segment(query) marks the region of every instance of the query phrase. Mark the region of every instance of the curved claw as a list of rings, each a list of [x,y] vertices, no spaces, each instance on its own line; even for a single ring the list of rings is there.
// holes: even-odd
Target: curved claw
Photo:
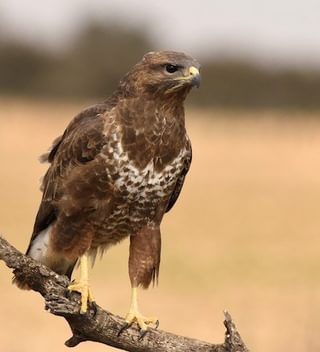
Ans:
[[[125,322],[121,328],[120,329],[117,335],[119,338],[121,334],[133,324],[131,323]]]
[[[130,315],[128,314],[126,321],[120,329],[117,335],[119,337],[126,329],[130,328],[133,324],[133,323],[137,323],[137,324],[140,329],[140,333],[139,340],[143,339],[144,335],[145,336],[149,329],[149,324],[155,324],[154,329],[157,329],[159,326],[159,321],[158,319],[141,317],[141,315],[137,316]]]
[[[145,329],[146,330],[142,329],[140,331],[139,341],[143,339],[149,330],[149,328]],[[153,324],[155,324],[154,329],[158,329],[160,323],[158,319],[157,319],[155,323]]]
[[[94,301],[88,303],[90,303],[90,306],[93,310],[93,317],[96,317],[98,310],[98,306],[96,302]]]
[[[140,330],[140,335],[138,339],[140,341],[144,338],[148,331],[148,329],[144,330]]]
[[[68,286],[68,291],[71,292],[76,292],[80,293],[81,297],[81,303],[80,314],[84,314],[87,312],[88,306],[88,302],[93,304],[94,300],[94,299],[89,287],[88,283],[79,282],[78,283],[74,283]]]

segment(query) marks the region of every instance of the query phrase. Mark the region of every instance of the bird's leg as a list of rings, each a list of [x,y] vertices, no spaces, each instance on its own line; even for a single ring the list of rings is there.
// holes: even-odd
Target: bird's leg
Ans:
[[[81,295],[81,304],[80,313],[82,314],[86,313],[88,306],[88,300],[90,304],[91,303],[94,303],[94,299],[88,284],[88,256],[85,252],[80,258],[80,277],[78,282],[73,283],[68,286],[68,290],[72,292],[72,291],[79,292]]]
[[[131,303],[129,311],[125,318],[126,323],[120,331],[119,334],[127,328],[133,323],[137,323],[141,331],[140,337],[142,338],[150,325],[154,324],[157,329],[158,325],[158,319],[151,317],[146,317],[141,314],[138,308],[137,292],[139,286],[147,289],[151,282],[156,282],[159,269],[161,242],[159,226],[153,223],[148,223],[148,225],[143,228],[138,232],[130,236],[129,263],[129,274],[132,288],[131,297]]]
[[[137,287],[132,287],[131,300],[130,308],[128,313],[125,318],[126,322],[126,326],[130,326],[132,323],[136,322],[141,330],[143,332],[142,333],[147,330],[148,326],[148,325],[153,324],[157,327],[159,323],[157,319],[153,317],[146,317],[142,315],[139,311],[138,307],[137,292]]]

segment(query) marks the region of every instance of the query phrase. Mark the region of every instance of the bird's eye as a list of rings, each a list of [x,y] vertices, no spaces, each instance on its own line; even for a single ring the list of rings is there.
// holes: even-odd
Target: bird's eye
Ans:
[[[168,73],[173,73],[177,71],[178,70],[178,66],[170,64],[166,64],[165,68]]]

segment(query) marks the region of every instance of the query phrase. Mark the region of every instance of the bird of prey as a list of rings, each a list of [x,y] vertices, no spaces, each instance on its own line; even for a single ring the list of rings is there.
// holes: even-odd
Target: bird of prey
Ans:
[[[196,60],[182,53],[172,51],[148,52],[124,77],[113,94],[103,102],[83,110],[69,124],[63,134],[55,140],[49,152],[42,157],[42,161],[48,161],[50,165],[43,179],[41,188],[43,195],[36,219],[27,254],[46,265],[59,274],[65,274],[70,278],[76,263],[79,262],[80,270],[79,280],[70,284],[68,290],[81,292],[81,313],[85,313],[93,298],[88,282],[88,257],[96,258],[97,252],[102,252],[130,236],[129,263],[129,273],[132,289],[130,310],[126,317],[127,325],[136,322],[142,331],[146,331],[148,326],[155,323],[155,319],[146,317],[139,312],[137,300],[137,287],[148,288],[151,282],[157,282],[159,270],[161,245],[160,224],[165,213],[173,207],[179,195],[191,163],[191,145],[185,129],[184,101],[191,88],[200,84],[199,64]],[[26,283],[16,274],[15,281],[20,288],[27,288]]]

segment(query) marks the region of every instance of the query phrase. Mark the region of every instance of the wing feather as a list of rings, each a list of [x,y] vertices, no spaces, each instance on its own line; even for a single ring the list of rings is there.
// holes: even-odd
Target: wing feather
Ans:
[[[184,161],[184,167],[177,181],[174,189],[169,200],[166,210],[166,212],[169,212],[175,204],[179,196],[183,186],[185,178],[189,170],[192,160],[192,150],[190,141],[187,137],[187,143],[186,147],[187,151],[187,156]]]
[[[44,177],[42,182],[41,189],[43,192],[42,200],[37,214],[30,243],[37,235],[40,232],[49,226],[57,217],[58,210],[56,204],[59,199],[63,196],[63,182],[67,177],[69,173],[95,159],[100,152],[105,143],[105,135],[103,134],[104,118],[104,114],[108,109],[107,104],[98,104],[83,111],[74,118],[69,125],[62,136],[58,137],[54,142],[49,152],[41,157],[41,161],[47,161],[51,164]]]

